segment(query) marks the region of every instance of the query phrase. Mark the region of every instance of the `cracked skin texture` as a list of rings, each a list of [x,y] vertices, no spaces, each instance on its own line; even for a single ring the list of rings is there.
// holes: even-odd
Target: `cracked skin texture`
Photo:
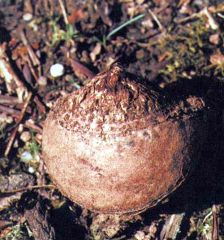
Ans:
[[[160,93],[132,78],[119,65],[115,64],[107,71],[97,75],[84,87],[59,99],[50,112],[44,124],[43,137],[43,152],[45,164],[52,179],[62,193],[75,202],[84,207],[94,211],[106,213],[124,213],[140,211],[155,205],[178,187],[184,180],[189,171],[199,157],[206,133],[205,104],[201,97],[189,96],[184,99],[174,101]]]

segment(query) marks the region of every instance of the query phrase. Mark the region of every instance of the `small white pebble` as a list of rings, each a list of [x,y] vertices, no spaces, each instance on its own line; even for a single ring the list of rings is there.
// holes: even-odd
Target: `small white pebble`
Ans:
[[[34,32],[37,32],[38,30],[38,26],[35,21],[30,21],[28,25]]]
[[[32,20],[33,16],[31,13],[25,13],[23,16],[23,20],[28,22],[28,21]]]
[[[17,138],[14,142],[13,146],[14,148],[18,148],[19,145],[18,142]]]
[[[29,131],[25,131],[21,133],[23,134],[20,135],[20,139],[24,142],[28,142],[31,138],[31,135]]]
[[[102,45],[98,42],[90,54],[90,57],[93,63],[95,61],[97,56],[100,54],[102,47]]]
[[[35,170],[34,168],[30,166],[28,169],[28,172],[32,174],[36,171]]]
[[[142,4],[144,3],[144,0],[136,0],[137,4],[141,5]]]
[[[3,123],[12,123],[13,122],[13,118],[9,116],[8,117],[5,113],[1,113],[0,116],[0,125]]]
[[[31,124],[35,124],[34,120],[30,118],[30,120],[29,118],[26,122]]]
[[[19,124],[18,132],[21,133],[22,132],[24,128],[23,124]]]
[[[41,76],[40,78],[39,76],[38,83],[40,86],[46,86],[47,84],[47,78],[43,76]]]
[[[37,133],[36,136],[37,140],[43,141],[42,140],[42,134]]]
[[[50,67],[50,73],[52,77],[59,77],[63,75],[64,73],[64,66],[61,64],[58,63],[53,65]]]
[[[218,33],[211,35],[209,38],[209,40],[212,44],[217,45],[218,45],[220,38],[219,33]]]
[[[51,102],[47,102],[46,105],[48,108],[52,108],[53,104],[52,100]]]
[[[133,236],[138,240],[144,240],[145,238],[145,233],[142,231],[137,231],[135,235]]]
[[[7,124],[8,122],[9,124],[13,122],[13,118],[9,116],[7,116],[6,120]]]
[[[35,160],[36,162],[40,162],[40,155],[39,154],[35,154]]]
[[[149,234],[151,237],[155,237],[155,235],[157,231],[158,230],[156,225],[154,224],[156,223],[152,223],[148,229]]]
[[[21,161],[25,163],[27,163],[31,161],[32,159],[33,161],[33,157],[29,151],[24,151],[21,155]]]
[[[147,29],[150,29],[154,27],[154,25],[151,19],[152,18],[148,18],[148,19],[143,20],[141,23],[142,26]]]

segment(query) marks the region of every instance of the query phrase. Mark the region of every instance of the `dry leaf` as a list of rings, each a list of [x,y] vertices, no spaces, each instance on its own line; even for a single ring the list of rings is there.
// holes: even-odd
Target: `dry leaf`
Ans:
[[[90,59],[91,57],[92,62],[95,62],[97,55],[99,55],[101,51],[102,47],[100,43],[97,43],[93,50],[90,54]]]
[[[210,62],[214,65],[220,65],[224,64],[224,55],[220,53],[217,53],[210,56]]]

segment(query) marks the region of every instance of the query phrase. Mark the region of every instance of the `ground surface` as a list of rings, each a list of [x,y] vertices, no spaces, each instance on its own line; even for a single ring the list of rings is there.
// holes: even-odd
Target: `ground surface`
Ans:
[[[34,239],[38,240],[53,239],[135,239],[139,240],[154,239],[224,239],[224,182],[223,177],[224,167],[222,123],[220,119],[222,114],[222,89],[224,78],[224,28],[224,5],[221,0],[181,0],[175,1],[157,0],[147,1],[141,0],[97,1],[89,0],[81,1],[28,0],[24,1],[14,0],[0,0],[0,239]],[[201,160],[187,182],[164,203],[155,208],[134,216],[113,216],[92,213],[74,204],[62,196],[52,185],[45,171],[41,154],[42,125],[47,113],[56,99],[64,94],[78,89],[84,85],[97,73],[108,68],[115,61],[121,62],[129,71],[162,88],[168,87],[182,81],[188,86],[198,89],[209,86],[208,91],[216,103],[220,106],[213,126]],[[50,74],[50,67],[56,63],[63,64],[64,70],[62,76],[54,77]]]

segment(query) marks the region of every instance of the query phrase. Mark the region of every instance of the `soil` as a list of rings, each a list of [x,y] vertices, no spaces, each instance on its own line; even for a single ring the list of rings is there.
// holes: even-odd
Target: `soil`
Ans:
[[[224,162],[223,116],[224,70],[224,4],[222,0],[150,0],[108,0],[63,1],[51,0],[0,0],[0,239],[34,239],[38,240],[53,239],[131,239],[135,240],[162,239],[224,239]],[[205,93],[214,113],[210,116],[210,133],[201,157],[192,173],[184,184],[167,199],[157,206],[144,212],[133,215],[109,215],[94,213],[80,207],[62,195],[52,183],[45,169],[41,153],[42,125],[51,107],[59,97],[76,90],[88,83],[94,75],[110,67],[113,62],[120,62],[131,74],[136,74],[148,84],[170,91],[174,98],[183,96],[187,92],[197,96]],[[61,64],[64,68],[52,73],[53,64]]]

